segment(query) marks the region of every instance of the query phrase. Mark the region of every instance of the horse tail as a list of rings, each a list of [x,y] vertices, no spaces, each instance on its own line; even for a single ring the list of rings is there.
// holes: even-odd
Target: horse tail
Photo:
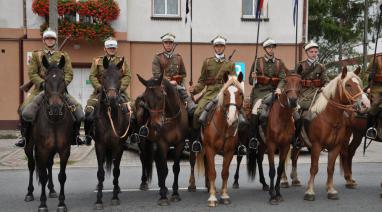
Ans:
[[[256,150],[249,150],[247,156],[247,172],[250,180],[252,181],[254,180],[256,175],[257,159],[258,154]]]
[[[106,170],[106,173],[109,175],[111,172],[112,167],[113,159],[112,151],[108,149],[107,151],[106,149],[105,156],[106,162],[105,166]]]
[[[196,167],[197,169],[198,175],[203,175],[201,176],[205,175],[205,151],[203,147],[202,150],[199,152],[194,154],[196,154]]]

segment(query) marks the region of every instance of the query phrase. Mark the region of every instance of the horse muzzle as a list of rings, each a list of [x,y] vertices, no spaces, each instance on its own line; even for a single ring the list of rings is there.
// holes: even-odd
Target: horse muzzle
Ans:
[[[57,118],[58,117],[62,117],[64,114],[63,110],[64,106],[63,104],[52,104],[48,106],[48,113],[49,117]]]
[[[289,108],[296,108],[297,106],[297,98],[293,97],[291,98],[287,98],[287,104]]]

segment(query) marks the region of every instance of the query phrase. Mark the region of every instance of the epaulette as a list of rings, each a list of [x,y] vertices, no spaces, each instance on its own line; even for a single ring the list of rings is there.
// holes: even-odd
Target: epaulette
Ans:
[[[104,56],[99,56],[97,57],[96,57],[93,59],[98,66],[99,62]]]

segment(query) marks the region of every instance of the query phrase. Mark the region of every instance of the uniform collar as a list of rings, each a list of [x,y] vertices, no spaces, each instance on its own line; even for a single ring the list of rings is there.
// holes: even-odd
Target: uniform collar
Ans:
[[[273,55],[272,57],[267,54],[265,54],[264,58],[266,62],[270,62],[274,63],[275,62],[275,58]]]
[[[173,57],[173,52],[166,52],[166,51],[163,53],[166,58],[169,59]]]
[[[219,54],[215,54],[215,57],[214,58],[216,62],[224,62],[225,60],[225,55],[223,54],[217,55]]]
[[[53,55],[56,51],[54,49],[44,48],[44,50],[43,50],[45,54],[49,55],[49,56]]]
[[[307,62],[309,65],[310,66],[315,66],[318,62],[317,58],[316,60],[309,59],[308,57]]]
[[[116,58],[116,56],[114,55],[106,55],[107,59],[110,61]]]

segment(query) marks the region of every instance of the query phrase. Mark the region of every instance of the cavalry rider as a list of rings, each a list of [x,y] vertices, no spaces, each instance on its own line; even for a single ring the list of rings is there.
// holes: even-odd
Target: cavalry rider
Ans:
[[[213,48],[215,53],[215,57],[210,57],[204,60],[203,65],[201,70],[201,74],[196,85],[189,87],[189,92],[194,95],[199,93],[205,89],[205,91],[202,96],[198,103],[194,113],[193,120],[193,127],[196,133],[199,134],[201,124],[205,122],[208,112],[213,106],[216,101],[214,100],[223,86],[223,77],[225,73],[236,76],[235,65],[232,61],[226,59],[224,52],[226,47],[226,38],[219,35],[212,40]],[[198,140],[194,142],[192,147],[193,151],[199,151],[201,148],[201,144]]]
[[[118,43],[116,39],[109,37],[104,43],[104,47],[105,55],[94,58],[91,67],[89,79],[94,89],[92,94],[89,98],[86,105],[85,110],[85,144],[90,145],[92,140],[91,133],[94,120],[94,110],[98,103],[98,95],[102,92],[102,87],[101,83],[102,77],[104,71],[103,62],[104,57],[108,58],[110,64],[117,65],[124,58],[117,55]],[[128,92],[128,87],[131,81],[131,72],[128,64],[125,58],[122,68],[121,83],[120,91],[122,104],[123,103],[129,102],[130,98]],[[122,143],[124,149],[127,149],[127,143],[126,141]]]
[[[259,120],[265,126],[267,121],[269,108],[274,98],[273,94],[280,95],[283,88],[285,84],[285,80],[287,70],[282,60],[275,57],[274,51],[277,45],[273,39],[269,38],[263,42],[263,48],[266,54],[262,57],[260,57],[255,61],[253,62],[249,76],[249,82],[252,86],[251,97],[251,102],[253,105],[251,120],[252,131],[255,133],[254,138],[249,141],[251,142],[255,142],[258,137]],[[253,143],[250,145],[255,145]]]
[[[367,137],[372,138],[377,138],[377,131],[375,127],[376,122],[378,118],[378,115],[381,109],[380,107],[382,102],[382,73],[381,66],[377,65],[377,61],[381,61],[382,54],[378,54],[377,56],[376,54],[375,62],[373,57],[371,60],[367,68],[366,72],[369,73],[368,80],[368,87],[369,87],[366,92],[370,94],[371,104],[372,102],[370,109],[368,110],[367,129],[366,133]],[[373,65],[374,62],[374,67]]]
[[[169,33],[165,33],[161,38],[164,51],[155,55],[152,64],[152,73],[155,78],[159,78],[163,73],[163,76],[169,80],[172,85],[176,86],[180,97],[186,104],[189,117],[192,117],[192,114],[195,109],[196,105],[188,94],[184,86],[184,81],[186,77],[186,72],[182,57],[179,53],[174,53],[175,47],[175,35]]]
[[[28,74],[30,79],[34,86],[33,90],[28,95],[26,99],[19,109],[20,116],[22,116],[21,121],[21,129],[20,129],[22,137],[15,145],[21,147],[25,146],[27,132],[31,124],[35,118],[40,105],[43,99],[45,83],[44,80],[46,70],[42,63],[42,59],[44,55],[48,59],[49,63],[58,63],[61,57],[64,56],[65,60],[65,65],[63,69],[66,87],[69,85],[73,78],[73,72],[69,55],[63,51],[55,50],[57,39],[57,33],[49,28],[43,32],[43,39],[44,49],[34,51],[28,67]],[[83,144],[82,140],[79,137],[79,133],[81,122],[84,117],[82,106],[70,95],[66,92],[65,99],[66,103],[74,108],[72,112],[76,120],[75,120],[73,132],[74,139],[72,144]]]
[[[317,43],[311,41],[310,43],[306,44],[304,48],[307,56],[306,60],[299,62],[295,70],[297,74],[301,75],[301,79],[302,87],[298,101],[300,108],[300,114],[303,114],[303,120],[310,121],[312,117],[312,114],[304,114],[305,111],[308,111],[318,96],[318,94],[321,90],[329,81],[324,65],[318,62],[319,47]],[[295,136],[292,142],[295,146],[296,140],[301,131],[302,121],[300,117],[295,117],[295,121],[296,131]],[[301,66],[301,69],[298,67]],[[301,70],[301,72],[297,71]]]

